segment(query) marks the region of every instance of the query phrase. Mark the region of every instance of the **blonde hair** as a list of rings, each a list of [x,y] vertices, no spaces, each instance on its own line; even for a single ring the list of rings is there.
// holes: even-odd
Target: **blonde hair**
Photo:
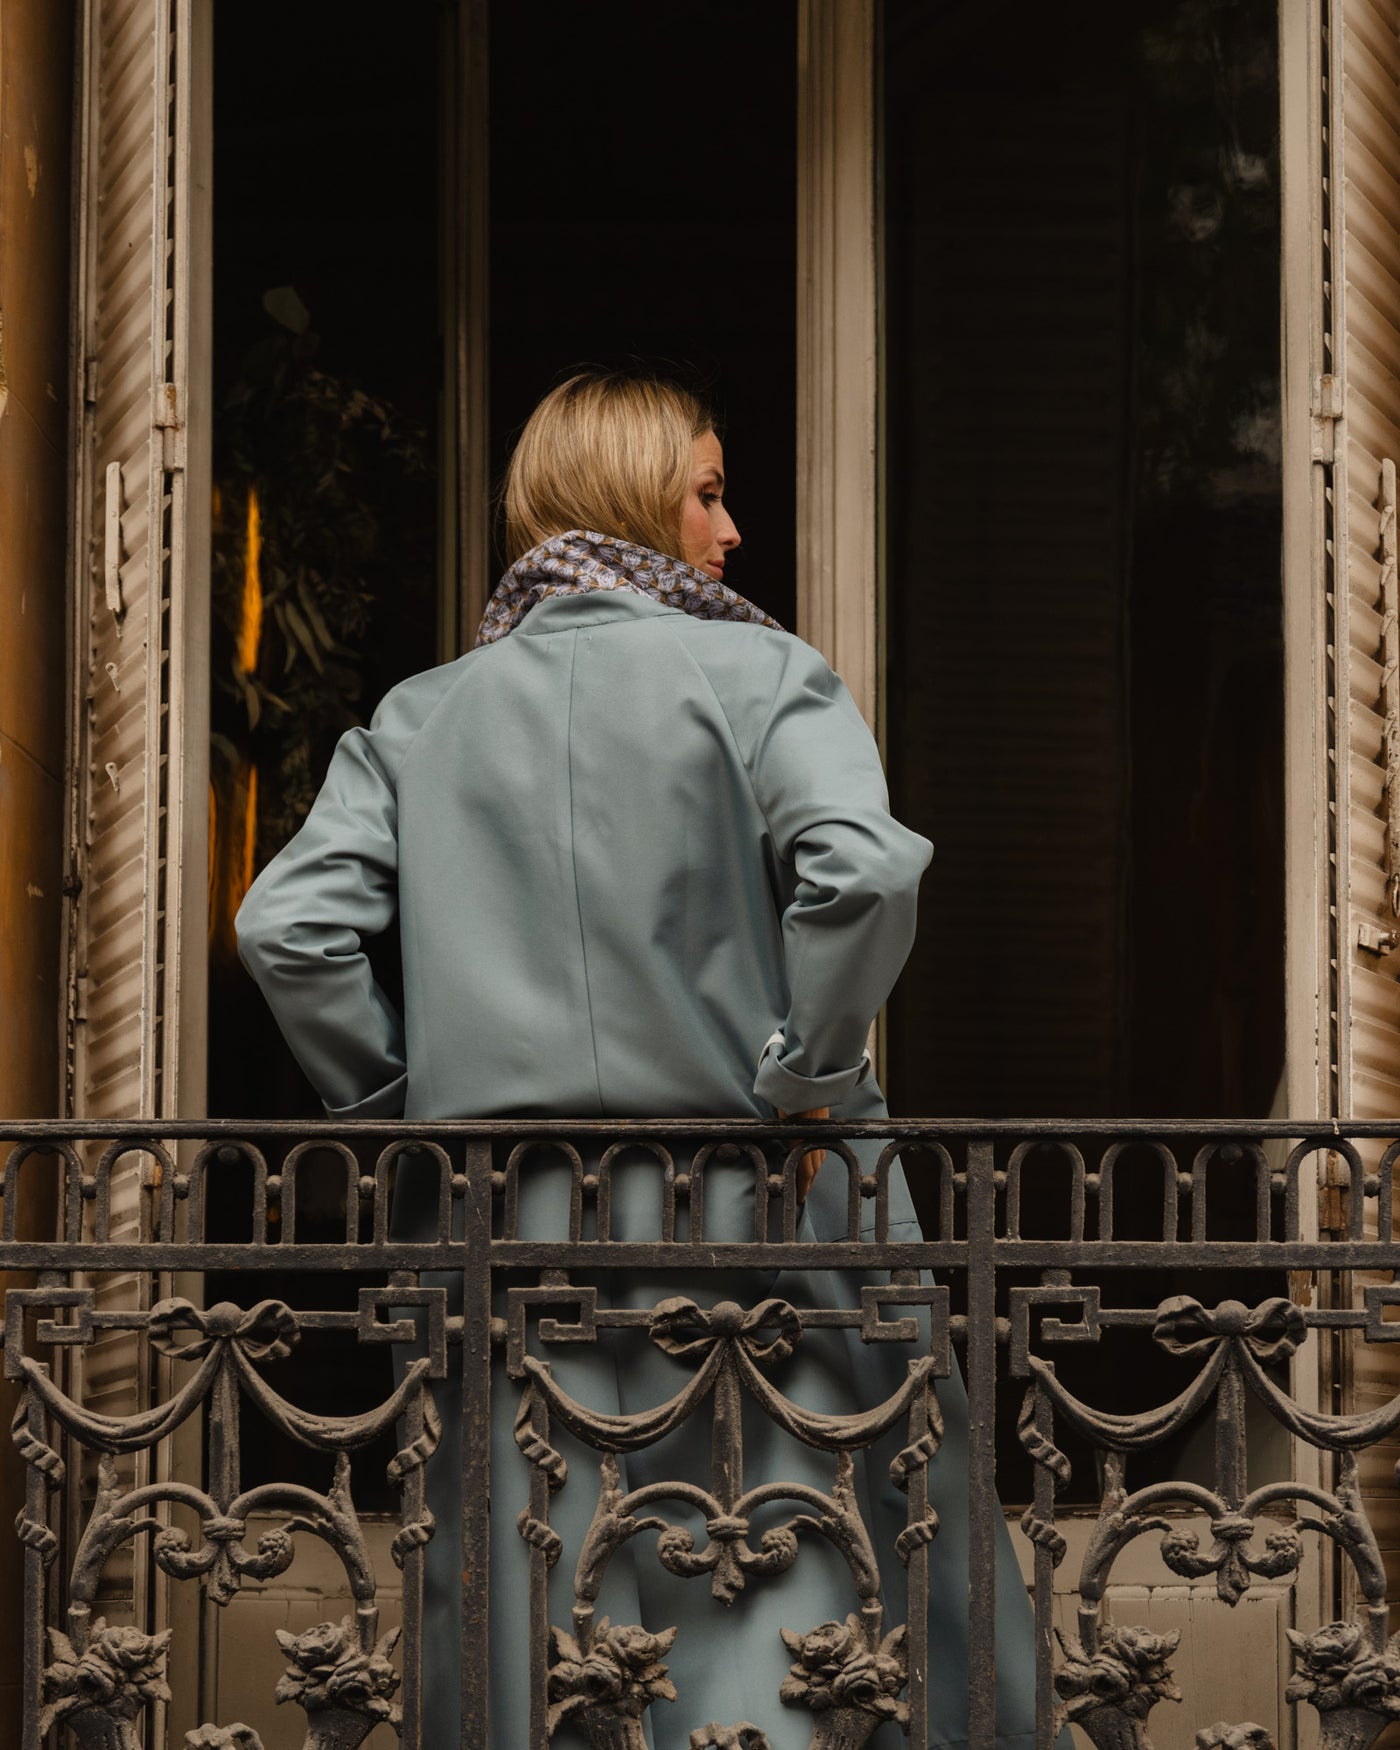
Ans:
[[[578,528],[614,535],[677,557],[681,556],[681,518],[689,484],[693,441],[716,426],[712,413],[696,395],[665,379],[643,374],[590,370],[577,373],[544,396],[524,426],[508,466],[502,496],[506,558],[509,565],[545,539]]]

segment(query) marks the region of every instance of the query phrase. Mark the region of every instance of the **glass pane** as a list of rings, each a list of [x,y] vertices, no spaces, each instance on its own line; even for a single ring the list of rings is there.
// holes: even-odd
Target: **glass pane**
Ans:
[[[215,32],[213,649],[212,653],[210,1115],[321,1116],[321,1108],[237,960],[232,921],[250,880],[300,826],[341,732],[367,719],[389,686],[436,661],[437,408],[442,372],[437,279],[438,9],[406,7],[387,34],[327,29],[325,10],[246,0],[217,10]]]
[[[214,460],[209,1063],[209,1115],[216,1117],[320,1117],[323,1110],[237,957],[232,920],[252,878],[298,828],[322,781],[337,737],[368,718],[388,687],[437,660],[437,408],[442,372],[437,300],[438,9],[401,7],[391,31],[328,29],[325,9],[245,0],[217,8],[215,25]],[[378,1404],[393,1387],[387,1347],[347,1372],[322,1332],[274,1367],[276,1386],[310,1408],[343,1412]],[[324,1489],[328,1461],[258,1421],[246,1430],[244,1481],[285,1479]],[[247,1230],[249,1178],[234,1167],[210,1176],[208,1233],[217,1238]],[[307,1174],[308,1235],[343,1238],[344,1168]],[[355,1496],[360,1509],[389,1510],[396,1497],[385,1479],[392,1438],[355,1455]],[[316,1305],[354,1307],[362,1273],[327,1273]],[[255,1292],[304,1305],[304,1283],[270,1272]],[[209,1273],[205,1295],[249,1304],[248,1281]],[[396,943],[375,944],[381,973],[393,982]]]
[[[975,7],[888,0],[883,13],[884,340],[886,375],[888,757],[896,812],[935,841],[916,948],[889,1014],[888,1078],[897,1111],[988,1115],[1265,1115],[1276,1098],[1283,1046],[1283,861],[1278,106],[1276,20],[1268,0],[1093,0],[1070,13],[1017,1]]]

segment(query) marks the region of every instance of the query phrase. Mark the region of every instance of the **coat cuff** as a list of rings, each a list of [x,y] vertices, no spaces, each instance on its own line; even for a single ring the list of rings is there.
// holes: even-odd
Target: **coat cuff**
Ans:
[[[328,1119],[349,1121],[360,1119],[403,1117],[408,1079],[406,1070],[389,1083],[357,1102],[337,1108],[324,1106]]]
[[[860,1062],[851,1068],[813,1077],[801,1075],[785,1066],[777,1054],[785,1042],[784,1034],[779,1030],[771,1034],[760,1054],[754,1088],[755,1094],[781,1111],[792,1112],[839,1104],[865,1082],[871,1072],[871,1062],[868,1050],[863,1053]]]

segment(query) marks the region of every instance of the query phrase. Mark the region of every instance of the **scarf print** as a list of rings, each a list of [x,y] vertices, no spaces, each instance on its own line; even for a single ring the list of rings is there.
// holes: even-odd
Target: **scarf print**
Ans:
[[[475,639],[475,648],[500,640],[513,630],[536,603],[547,596],[576,594],[596,590],[630,589],[701,619],[753,622],[783,631],[776,620],[727,586],[685,562],[613,536],[585,530],[573,530],[540,543],[511,566],[491,595]]]

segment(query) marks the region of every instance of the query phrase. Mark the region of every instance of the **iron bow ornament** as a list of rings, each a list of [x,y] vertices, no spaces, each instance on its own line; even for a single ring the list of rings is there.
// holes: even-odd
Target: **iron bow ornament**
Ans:
[[[1291,1357],[1306,1336],[1306,1323],[1299,1308],[1285,1298],[1271,1298],[1251,1308],[1236,1300],[1224,1300],[1211,1310],[1190,1296],[1175,1296],[1160,1303],[1153,1331],[1154,1340],[1167,1352],[1179,1355],[1215,1354],[1224,1342],[1243,1348],[1254,1360],[1265,1366]]]

